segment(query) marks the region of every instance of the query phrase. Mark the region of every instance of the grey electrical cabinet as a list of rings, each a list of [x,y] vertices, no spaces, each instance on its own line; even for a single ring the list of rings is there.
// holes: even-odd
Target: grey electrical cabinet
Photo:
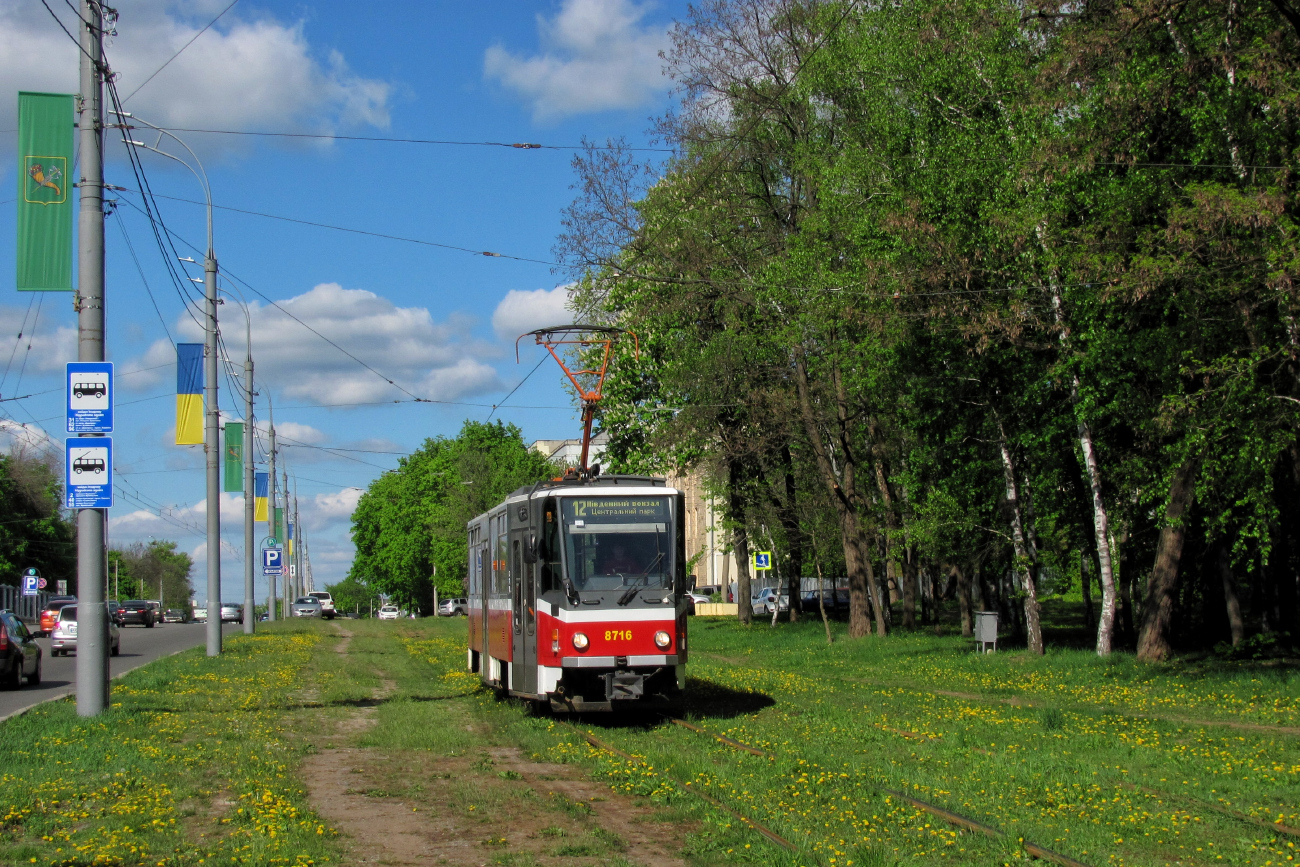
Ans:
[[[974,631],[978,649],[983,653],[995,651],[998,637],[998,611],[976,611],[975,616]]]

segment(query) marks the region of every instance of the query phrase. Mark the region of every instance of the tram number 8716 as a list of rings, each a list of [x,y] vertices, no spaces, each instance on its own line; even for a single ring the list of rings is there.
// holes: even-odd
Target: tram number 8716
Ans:
[[[605,641],[618,640],[624,640],[628,641],[632,640],[633,635],[631,630],[605,630]]]

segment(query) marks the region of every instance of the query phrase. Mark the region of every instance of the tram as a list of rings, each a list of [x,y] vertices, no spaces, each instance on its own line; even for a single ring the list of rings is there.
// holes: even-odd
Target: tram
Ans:
[[[687,617],[682,494],[657,478],[623,475],[569,476],[519,489],[499,505],[468,523],[469,671],[479,673],[482,682],[506,694],[548,705],[557,712],[677,709],[681,703],[687,656]]]
[[[555,358],[582,400],[584,429],[580,461],[558,478],[516,490],[500,504],[468,523],[468,667],[486,684],[505,694],[549,705],[555,712],[675,710],[681,705],[687,657],[687,596],[682,493],[657,477],[601,474],[599,466],[587,468],[593,423],[615,340],[632,333],[608,326],[570,325],[528,332]],[[576,346],[575,358],[600,361],[591,369],[572,370],[559,350]]]

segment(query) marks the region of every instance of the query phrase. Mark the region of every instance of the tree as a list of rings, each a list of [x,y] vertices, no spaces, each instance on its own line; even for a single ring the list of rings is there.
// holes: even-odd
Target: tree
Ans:
[[[431,614],[435,581],[440,596],[463,596],[468,553],[465,525],[470,519],[492,508],[518,487],[552,477],[557,471],[544,456],[528,449],[517,426],[466,421],[456,439],[428,438],[420,449],[400,460],[398,469],[384,473],[364,492],[352,517],[352,536],[357,552],[347,579],[395,598],[400,604]]]

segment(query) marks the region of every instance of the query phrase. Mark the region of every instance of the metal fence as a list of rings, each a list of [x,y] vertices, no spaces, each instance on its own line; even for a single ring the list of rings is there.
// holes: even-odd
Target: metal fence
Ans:
[[[0,609],[11,611],[18,615],[21,620],[35,622],[51,595],[45,591],[41,591],[35,596],[23,596],[20,587],[0,584]]]

